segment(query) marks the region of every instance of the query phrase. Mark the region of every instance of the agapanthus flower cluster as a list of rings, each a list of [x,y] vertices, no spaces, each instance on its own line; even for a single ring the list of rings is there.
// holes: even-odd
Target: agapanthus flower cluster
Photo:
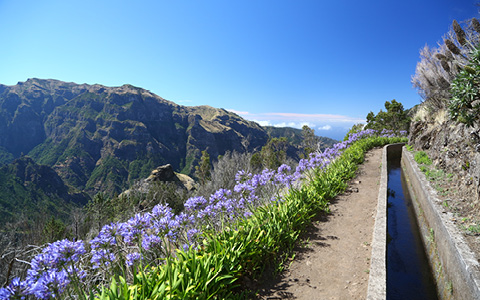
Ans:
[[[5,299],[16,298],[21,299],[27,296],[33,296],[40,299],[47,299],[61,295],[72,280],[80,281],[86,277],[85,270],[77,266],[86,252],[83,241],[79,241],[75,242],[66,240],[62,240],[47,245],[42,251],[34,257],[30,263],[30,268],[27,272],[27,278],[23,281],[16,277],[6,288],[0,289],[0,299]]]
[[[136,214],[125,222],[117,222],[103,226],[98,235],[88,242],[64,240],[49,244],[37,255],[32,260],[25,280],[14,278],[6,288],[0,288],[0,299],[20,299],[30,295],[40,299],[59,298],[72,283],[85,285],[89,282],[99,282],[99,274],[107,281],[116,269],[131,270],[135,267],[155,263],[161,263],[166,256],[173,255],[175,248],[186,249],[198,247],[203,235],[207,231],[214,232],[228,227],[233,228],[238,221],[252,214],[258,206],[264,205],[270,201],[282,201],[282,193],[289,188],[293,187],[314,169],[322,170],[337,158],[346,149],[357,140],[372,136],[389,136],[394,133],[386,130],[379,133],[370,129],[351,134],[347,141],[340,142],[322,152],[311,153],[308,159],[301,159],[294,170],[288,165],[282,165],[276,170],[266,169],[256,175],[242,171],[235,175],[236,184],[232,190],[220,189],[207,198],[198,196],[188,199],[184,204],[185,211],[175,214],[167,204],[156,205],[151,212]]]

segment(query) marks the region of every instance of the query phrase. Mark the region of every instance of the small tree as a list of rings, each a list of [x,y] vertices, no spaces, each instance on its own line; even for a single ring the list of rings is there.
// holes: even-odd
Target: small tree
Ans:
[[[319,139],[315,134],[314,129],[311,129],[309,126],[305,125],[302,128],[302,135],[303,137],[302,146],[304,153],[304,157],[308,157],[310,153],[311,153],[317,150]]]
[[[452,83],[451,92],[452,96],[449,102],[449,112],[450,118],[458,122],[464,123],[468,126],[474,126],[474,124],[478,122],[480,113],[480,47],[472,55],[469,65],[465,66],[464,70],[462,70]]]
[[[376,116],[373,112],[369,112],[367,116],[366,115],[367,123],[364,129],[371,129],[380,130],[385,129],[392,130],[396,132],[403,130],[408,130],[410,119],[407,115],[407,113],[404,109],[402,104],[394,99],[390,102],[386,100],[385,105],[386,111],[380,110]]]
[[[264,168],[275,169],[279,167],[282,163],[286,162],[287,158],[288,140],[284,137],[279,138],[274,138],[270,139],[266,145],[262,147],[260,154],[262,162]]]
[[[97,193],[93,198],[86,206],[87,214],[98,227],[98,230],[100,230],[102,226],[106,224],[113,219],[114,211],[114,207],[111,202],[111,201],[106,195],[102,193]]]
[[[195,174],[196,176],[199,180],[202,185],[203,185],[208,181],[210,180],[211,176],[211,166],[210,157],[207,151],[205,150],[201,151],[202,155],[200,159],[199,165],[195,167],[196,171]]]
[[[250,166],[251,166],[253,170],[257,171],[262,169],[263,167],[263,165],[262,156],[260,152],[257,152],[253,154],[250,160]]]
[[[66,226],[60,219],[56,219],[53,215],[45,225],[43,230],[44,240],[45,243],[49,243],[69,237],[69,233]]]

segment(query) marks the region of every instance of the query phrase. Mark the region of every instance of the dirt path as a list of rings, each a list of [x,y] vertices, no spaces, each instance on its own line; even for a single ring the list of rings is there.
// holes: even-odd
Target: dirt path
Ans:
[[[371,244],[378,195],[382,149],[375,149],[367,152],[365,162],[361,165],[345,194],[339,196],[331,202],[331,215],[319,216],[296,251],[296,256],[289,268],[279,278],[275,278],[263,285],[259,299],[365,299],[367,290],[371,251],[370,242]]]

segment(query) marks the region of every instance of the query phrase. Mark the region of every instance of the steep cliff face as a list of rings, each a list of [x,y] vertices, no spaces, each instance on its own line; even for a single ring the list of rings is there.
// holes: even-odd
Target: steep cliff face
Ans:
[[[448,197],[451,205],[463,216],[472,219],[477,219],[480,211],[480,128],[476,127],[468,127],[464,124],[455,122],[448,119],[445,111],[436,112],[436,114],[428,113],[423,113],[420,111],[411,123],[409,140],[409,144],[413,145],[416,150],[422,150],[426,152],[437,168],[443,170],[445,174],[449,176],[448,180],[448,188],[440,190]]]
[[[63,181],[54,170],[47,166],[43,166],[36,164],[30,157],[22,157],[7,165],[0,168],[0,227],[6,223],[18,220],[20,215],[28,216],[31,222],[34,218],[45,219],[52,215],[65,220],[69,218],[69,213],[73,207],[81,206],[86,204],[89,198],[89,195],[76,191],[65,185]]]
[[[66,183],[77,188],[88,191],[92,195],[99,191],[120,192],[134,179],[145,177],[157,166],[168,163],[176,170],[190,175],[201,156],[201,151],[206,150],[214,158],[228,151],[244,152],[258,150],[267,142],[268,134],[256,123],[247,121],[228,111],[205,106],[193,107],[181,106],[166,100],[146,90],[128,85],[117,87],[69,83],[53,80],[30,79],[25,82],[12,86],[0,85],[0,159],[0,163],[7,163],[24,153],[29,155],[38,163],[52,167]]]

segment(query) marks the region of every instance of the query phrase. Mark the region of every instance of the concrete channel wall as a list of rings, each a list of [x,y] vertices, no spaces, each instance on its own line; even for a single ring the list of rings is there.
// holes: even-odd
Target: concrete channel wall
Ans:
[[[392,144],[384,147],[383,152],[377,210],[372,245],[372,254],[367,295],[367,300],[381,300],[386,299],[386,263],[387,217],[387,188],[388,180],[387,161],[389,156],[396,155],[401,155],[401,164],[413,202],[424,245],[427,252],[438,288],[440,299],[480,299],[480,265],[456,226],[451,220],[453,216],[444,210],[435,190],[431,187],[430,183],[419,169],[413,158],[413,154],[400,144]]]
[[[372,247],[372,252],[370,265],[369,280],[367,294],[367,300],[382,300],[386,299],[386,251],[387,229],[387,186],[388,182],[387,159],[387,149],[390,145],[386,145],[383,149],[381,168],[381,176],[379,186],[379,192],[377,200],[378,201],[373,234]]]
[[[462,234],[452,220],[454,216],[446,212],[443,206],[442,200],[438,199],[437,192],[426,178],[424,173],[420,171],[412,153],[403,148],[401,164],[412,198],[424,244],[429,256],[431,266],[434,273],[440,298],[445,299],[480,299],[480,264],[468,245]]]

